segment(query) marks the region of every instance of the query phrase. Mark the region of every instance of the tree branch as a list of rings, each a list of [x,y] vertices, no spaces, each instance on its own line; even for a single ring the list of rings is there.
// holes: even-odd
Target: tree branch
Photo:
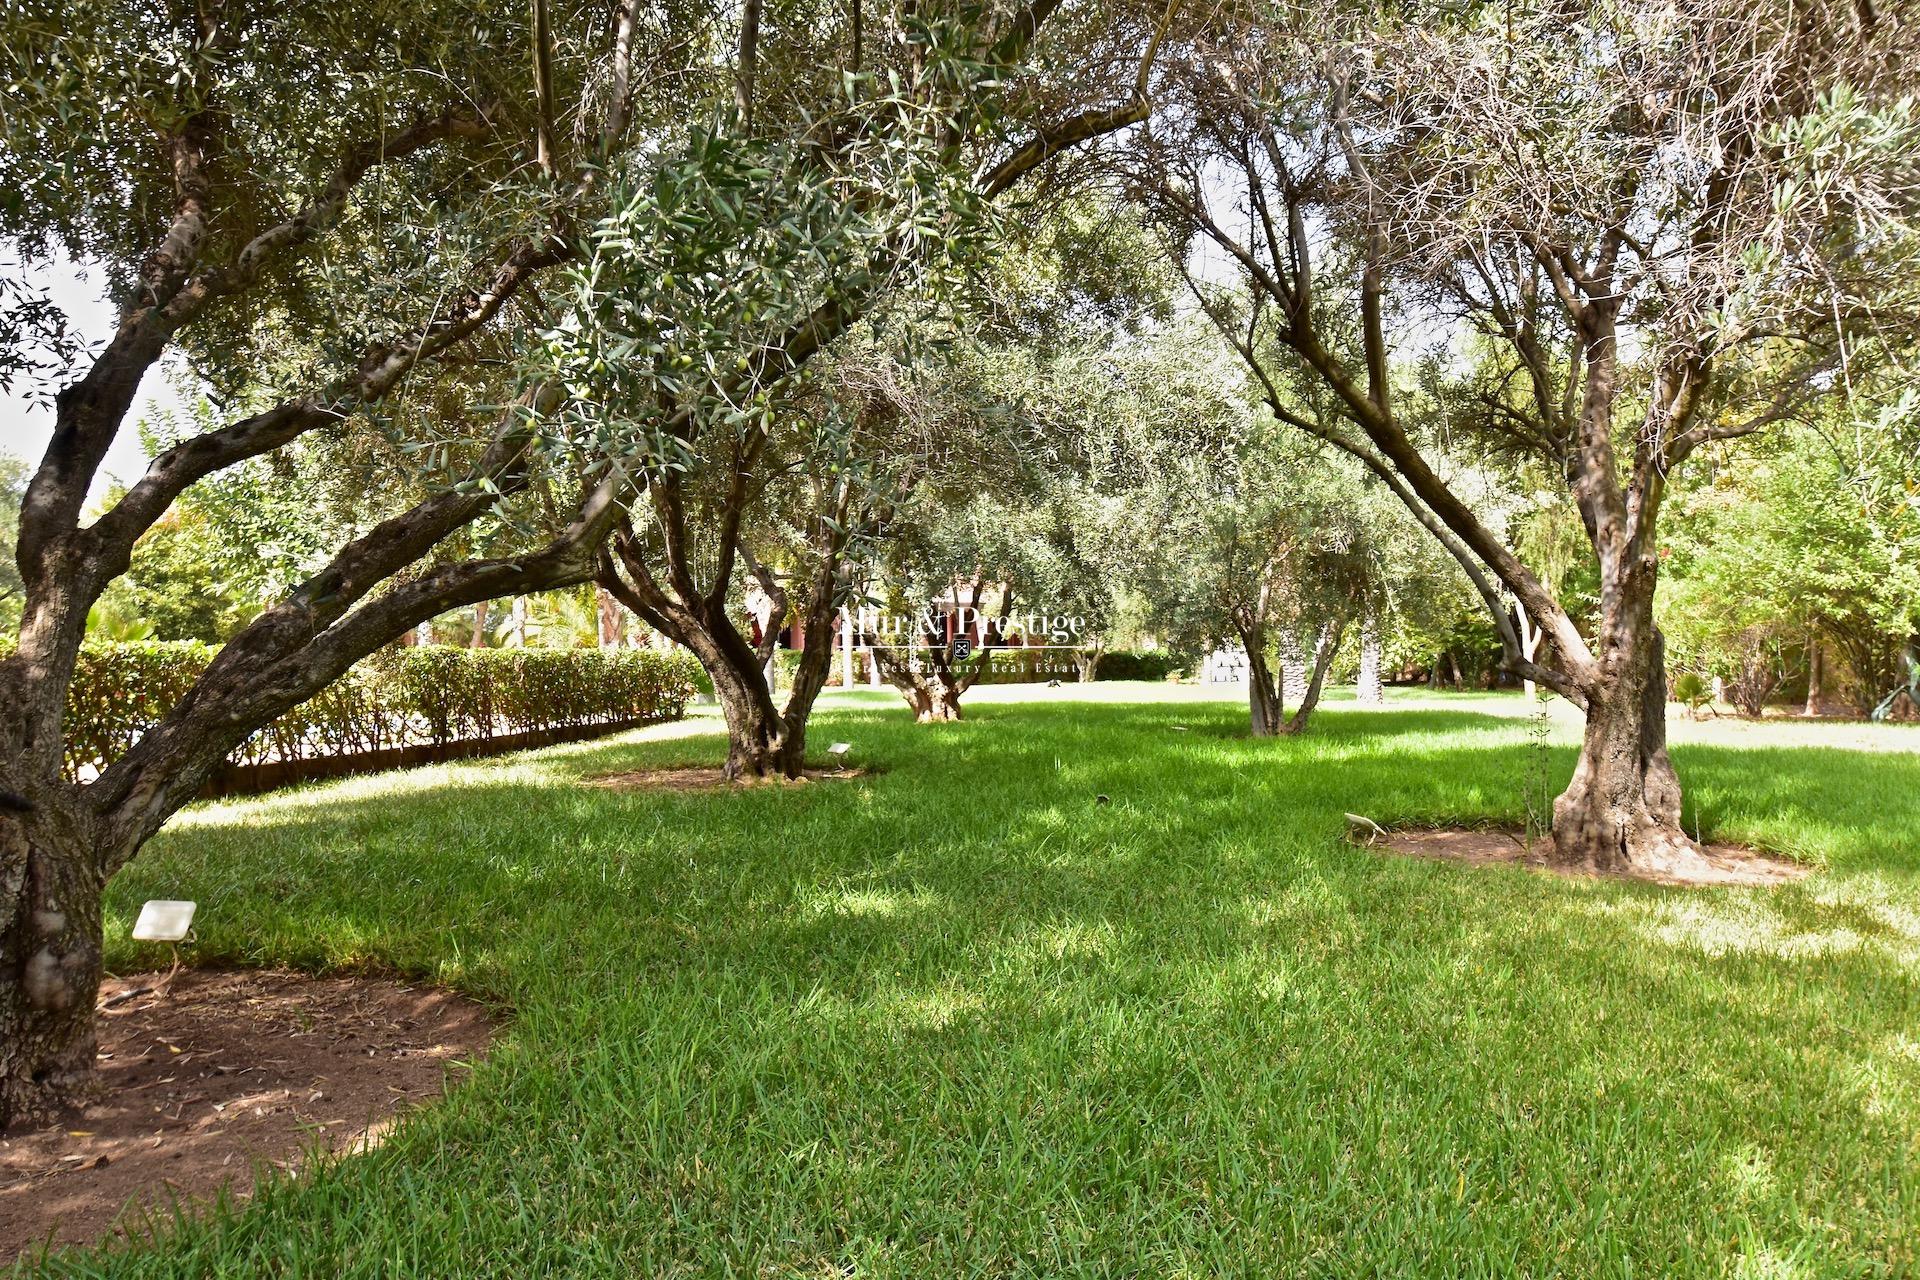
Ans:
[[[186,695],[87,790],[89,803],[106,824],[105,872],[117,870],[179,805],[194,796],[227,756],[258,727],[318,693],[368,654],[419,622],[470,603],[590,581],[596,550],[610,532],[620,510],[617,487],[605,480],[585,495],[575,518],[560,535],[527,556],[471,560],[440,567],[395,586],[357,609],[351,606],[401,566],[419,560],[446,535],[493,501],[486,495],[439,494],[348,545],[327,568],[228,642]],[[515,457],[510,445],[490,459],[497,472]]]
[[[547,0],[531,0],[531,46],[535,104],[535,139],[536,163],[543,177],[550,181],[556,176],[556,164],[553,119],[553,98],[551,56],[552,37],[548,15]]]
[[[753,132],[759,30],[761,20],[762,0],[742,0],[742,19],[739,37],[734,85],[735,103],[743,131],[749,135]]]
[[[154,459],[145,475],[113,507],[81,535],[89,552],[112,561],[120,572],[135,540],[158,520],[185,489],[207,475],[281,447],[312,430],[340,420],[353,411],[382,399],[419,363],[465,339],[489,322],[506,302],[542,270],[564,260],[570,251],[551,241],[541,246],[522,241],[480,289],[457,301],[448,314],[417,329],[411,337],[382,352],[371,352],[360,370],[314,395],[292,399],[229,426],[188,439]]]

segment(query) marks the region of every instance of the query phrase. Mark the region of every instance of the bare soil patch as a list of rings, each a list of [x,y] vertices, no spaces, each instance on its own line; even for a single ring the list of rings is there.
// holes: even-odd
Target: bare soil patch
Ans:
[[[627,791],[657,790],[695,792],[731,787],[770,787],[800,785],[810,782],[846,781],[871,776],[873,771],[856,767],[839,770],[828,768],[806,768],[799,779],[776,778],[729,780],[721,766],[700,765],[675,767],[598,775],[584,779],[586,785],[612,790]]]
[[[113,998],[160,982],[165,975],[145,974],[113,980],[104,985],[100,1029],[101,1100],[55,1126],[0,1134],[0,1266],[43,1243],[86,1243],[139,1232],[149,1213],[168,1217],[172,1206],[210,1197],[224,1186],[238,1199],[251,1194],[255,1172],[297,1172],[312,1150],[363,1149],[377,1144],[399,1110],[442,1095],[450,1062],[473,1058],[485,1048],[494,1027],[483,1006],[450,993],[383,980],[310,977],[287,972],[186,971],[167,990],[108,1005]]]
[[[1393,830],[1370,846],[1376,850],[1414,857],[1439,859],[1477,866],[1500,864],[1520,865],[1573,878],[1601,878],[1586,870],[1552,864],[1548,859],[1550,847],[1537,840],[1529,851],[1522,835],[1511,830]],[[1811,872],[1809,867],[1743,846],[1727,844],[1702,844],[1705,865],[1687,874],[1630,874],[1609,877],[1680,886],[1771,886],[1799,880]]]

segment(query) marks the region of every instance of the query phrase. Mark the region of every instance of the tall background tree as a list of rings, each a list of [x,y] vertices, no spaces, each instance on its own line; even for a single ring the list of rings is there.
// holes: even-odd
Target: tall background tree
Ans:
[[[1807,714],[1863,714],[1908,681],[1904,652],[1920,629],[1920,463],[1903,439],[1902,422],[1913,412],[1912,393],[1903,389],[1884,403],[1826,401],[1806,421],[1716,459],[1676,491],[1673,517],[1661,547],[1668,584],[1658,614],[1672,640],[1676,665],[1721,682],[1735,706],[1745,714],[1762,715],[1771,697],[1791,695]]]
[[[1899,79],[1914,58],[1915,27],[1853,4],[1774,7],[1697,0],[1690,3],[1472,6],[1426,14],[1224,8],[1208,38],[1179,51],[1181,99],[1139,149],[1133,180],[1159,211],[1198,295],[1263,389],[1272,415],[1359,458],[1460,561],[1499,630],[1510,668],[1577,703],[1587,714],[1580,762],[1553,812],[1556,857],[1598,870],[1683,868],[1701,856],[1680,825],[1680,785],[1666,750],[1664,650],[1654,611],[1660,516],[1673,474],[1706,445],[1756,433],[1832,386],[1873,335],[1912,326],[1914,212],[1920,191],[1920,120]],[[1440,422],[1421,422],[1399,395],[1408,360],[1431,355],[1442,372],[1461,366],[1470,336],[1493,355],[1466,362],[1484,448],[1531,456],[1566,485],[1599,568],[1598,616],[1590,633],[1434,464]],[[1298,401],[1282,369],[1308,371],[1336,401],[1335,420]],[[1529,659],[1509,596],[1546,636]]]
[[[1134,576],[1150,606],[1149,620],[1174,643],[1194,653],[1236,646],[1245,654],[1251,731],[1256,738],[1305,732],[1341,646],[1379,597],[1377,567],[1357,476],[1340,460],[1280,434],[1276,425],[1241,408],[1238,432],[1226,435],[1211,449],[1163,454],[1132,502],[1139,552]]]

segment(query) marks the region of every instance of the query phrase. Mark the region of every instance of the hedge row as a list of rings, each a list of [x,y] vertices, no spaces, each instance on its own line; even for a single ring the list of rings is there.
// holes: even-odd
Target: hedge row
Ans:
[[[1101,655],[1096,666],[1096,679],[1120,681],[1164,681],[1181,670],[1183,665],[1173,654],[1163,650],[1145,651],[1113,651]]]
[[[234,764],[253,764],[494,738],[514,734],[679,718],[693,694],[699,667],[690,654],[643,650],[473,649],[427,646],[382,651],[254,735],[231,756]],[[218,650],[196,642],[88,643],[68,689],[66,770],[72,778],[91,778],[120,756],[187,691]]]
[[[989,666],[978,682],[987,684],[1035,683],[1056,680],[1070,684],[1078,680],[1077,653],[1066,649],[1013,647],[991,651]],[[1112,651],[1099,656],[1095,670],[1095,679],[1103,681],[1118,680],[1164,681],[1182,668],[1176,656],[1163,651]]]

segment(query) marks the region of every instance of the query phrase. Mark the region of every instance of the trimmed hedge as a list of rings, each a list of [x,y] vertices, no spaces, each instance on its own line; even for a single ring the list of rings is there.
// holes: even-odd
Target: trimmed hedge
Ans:
[[[388,749],[490,739],[531,732],[622,725],[681,717],[694,691],[699,666],[689,653],[646,650],[472,649],[428,646],[381,651],[254,735],[231,756],[231,763],[243,765],[350,755]],[[124,752],[186,692],[218,651],[198,642],[89,643],[82,649],[68,696],[66,770],[70,778],[93,777]]]
[[[1164,681],[1181,670],[1183,664],[1172,654],[1166,651],[1153,650],[1149,651],[1116,651],[1105,653],[1100,657],[1096,667],[1096,679],[1104,681]]]

